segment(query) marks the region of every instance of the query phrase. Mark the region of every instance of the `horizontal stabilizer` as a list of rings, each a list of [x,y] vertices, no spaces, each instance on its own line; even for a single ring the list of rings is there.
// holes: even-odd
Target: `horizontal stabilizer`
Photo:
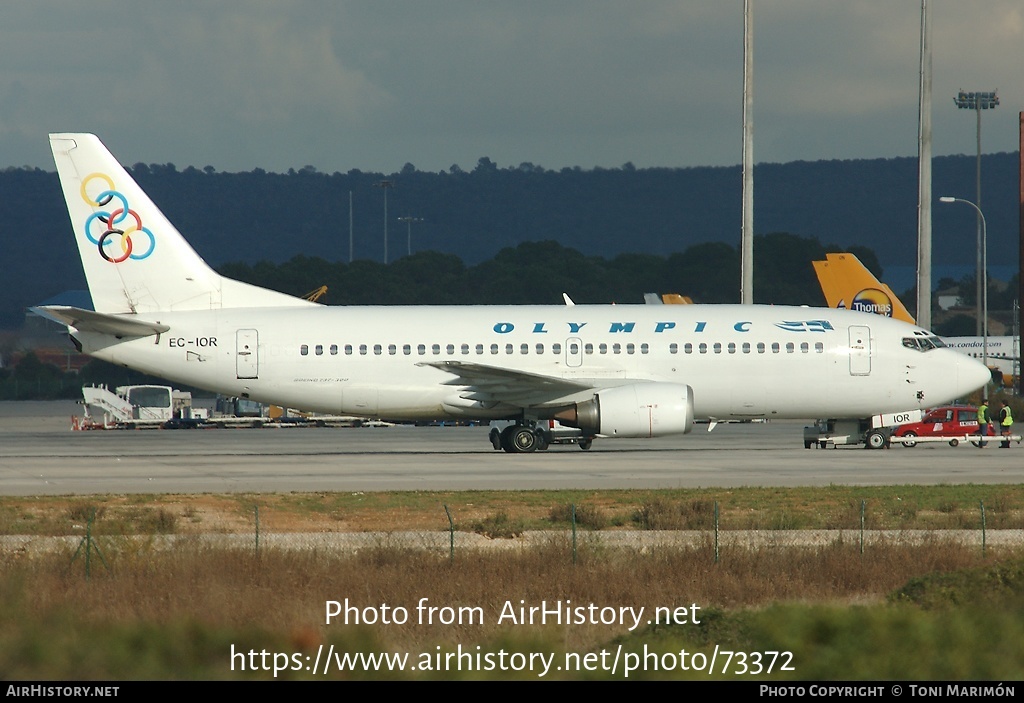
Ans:
[[[31,311],[43,317],[80,331],[111,335],[119,338],[128,337],[143,337],[157,335],[170,330],[169,326],[162,324],[137,319],[134,315],[122,315],[102,313],[68,306],[43,306],[31,308]]]

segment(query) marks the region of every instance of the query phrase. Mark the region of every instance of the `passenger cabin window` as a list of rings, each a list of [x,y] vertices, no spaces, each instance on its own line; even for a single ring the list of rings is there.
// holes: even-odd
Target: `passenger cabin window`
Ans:
[[[337,355],[339,351],[339,348],[337,344],[331,344],[330,347],[330,354],[333,355]]]
[[[308,355],[309,351],[309,349],[308,345],[304,344],[300,346],[300,354],[304,356]]]

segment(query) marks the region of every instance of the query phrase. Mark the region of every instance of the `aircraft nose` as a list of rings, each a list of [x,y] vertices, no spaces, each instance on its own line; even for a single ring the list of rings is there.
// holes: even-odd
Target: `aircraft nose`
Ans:
[[[979,361],[961,354],[961,358],[958,362],[958,385],[960,386],[958,394],[961,397],[968,395],[991,382],[991,370]]]

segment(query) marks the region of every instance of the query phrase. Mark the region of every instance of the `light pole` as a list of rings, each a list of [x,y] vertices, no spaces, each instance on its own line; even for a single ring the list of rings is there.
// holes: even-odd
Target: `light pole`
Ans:
[[[407,255],[411,256],[411,225],[415,222],[422,222],[423,218],[407,216],[396,218],[400,222],[405,222],[407,225]]]
[[[976,295],[980,301],[982,295],[981,283],[982,275],[982,263],[981,259],[982,241],[982,218],[980,209],[982,201],[981,194],[981,114],[982,110],[994,109],[999,103],[997,91],[985,92],[971,92],[959,91],[954,101],[958,109],[968,109],[976,111],[976,141],[977,145],[976,168],[976,195],[975,206],[979,215],[977,229],[977,243],[978,256],[976,276]],[[981,320],[976,326],[976,334],[981,335]]]
[[[741,210],[742,214],[740,258],[741,262],[741,303],[748,305],[753,303],[753,275],[754,255],[753,248],[754,206],[753,195],[754,177],[753,142],[753,24],[751,0],[744,0],[743,98],[742,117],[742,184],[741,193],[742,203]]]
[[[387,195],[389,189],[394,187],[394,182],[389,180],[382,180],[374,184],[375,187],[381,187],[384,191],[384,264],[388,264],[388,225],[387,204],[388,200]]]
[[[980,282],[982,294],[977,301],[978,313],[981,319],[981,327],[983,339],[983,361],[988,367],[988,309],[987,256],[987,228],[985,218],[981,209],[978,205],[968,200],[947,196],[939,197],[940,202],[947,203],[960,202],[971,206],[976,212],[981,225],[979,244],[978,258],[981,263],[981,273]]]

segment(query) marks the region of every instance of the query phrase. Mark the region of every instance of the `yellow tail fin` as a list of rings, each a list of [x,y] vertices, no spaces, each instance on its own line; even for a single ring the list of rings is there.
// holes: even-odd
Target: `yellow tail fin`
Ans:
[[[914,318],[890,288],[879,281],[852,253],[826,253],[826,260],[812,262],[828,306],[834,308],[844,308],[875,313],[907,322],[914,323]]]

